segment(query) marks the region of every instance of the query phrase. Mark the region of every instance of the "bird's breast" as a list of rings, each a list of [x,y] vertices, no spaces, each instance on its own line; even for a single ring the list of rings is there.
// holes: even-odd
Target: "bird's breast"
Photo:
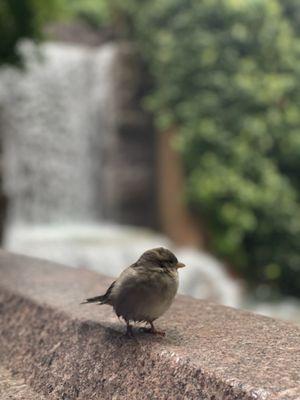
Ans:
[[[170,306],[178,289],[178,277],[177,273],[173,276],[167,273],[158,272],[156,273],[151,272],[150,274],[146,271],[138,271],[127,279],[120,283],[117,294],[115,297],[114,308],[118,316],[123,316],[126,320],[145,321],[153,321],[163,314]]]

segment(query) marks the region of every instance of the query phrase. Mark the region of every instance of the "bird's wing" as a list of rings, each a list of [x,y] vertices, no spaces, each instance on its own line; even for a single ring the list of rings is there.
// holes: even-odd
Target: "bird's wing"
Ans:
[[[116,282],[117,281],[113,281],[111,285],[109,287],[106,292],[103,296],[103,300],[105,300],[105,302],[109,301],[110,295],[114,286]]]

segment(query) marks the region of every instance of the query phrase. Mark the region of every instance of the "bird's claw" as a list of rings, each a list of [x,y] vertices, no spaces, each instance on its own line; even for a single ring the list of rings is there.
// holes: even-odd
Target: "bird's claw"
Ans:
[[[143,327],[139,328],[139,331],[144,333],[148,333],[161,336],[165,336],[165,332],[163,331],[159,331],[155,329],[151,328],[150,328]]]

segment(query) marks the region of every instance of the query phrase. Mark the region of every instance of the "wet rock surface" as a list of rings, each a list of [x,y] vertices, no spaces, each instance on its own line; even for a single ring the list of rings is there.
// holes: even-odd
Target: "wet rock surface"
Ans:
[[[300,329],[292,324],[186,297],[179,296],[165,316],[157,321],[157,326],[167,332],[165,338],[136,333],[135,339],[128,339],[123,335],[124,327],[108,306],[78,306],[83,298],[103,292],[112,280],[90,271],[70,269],[49,262],[0,252],[0,362],[3,368],[13,372],[15,379],[24,379],[34,392],[50,399],[150,399],[276,399],[295,400],[300,398]]]

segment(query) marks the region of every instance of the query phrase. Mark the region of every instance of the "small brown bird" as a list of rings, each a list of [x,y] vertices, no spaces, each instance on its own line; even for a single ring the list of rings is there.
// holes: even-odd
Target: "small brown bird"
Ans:
[[[169,308],[176,294],[178,287],[178,269],[186,266],[179,262],[173,253],[167,249],[161,247],[149,250],[143,253],[141,257],[133,264],[124,270],[120,275],[110,286],[104,295],[94,297],[86,299],[82,304],[90,303],[105,304],[111,305],[118,317],[122,317],[126,323],[127,327],[126,334],[133,337],[131,322],[146,322],[150,324],[150,328],[144,328],[142,331],[162,335],[166,333],[155,330],[153,322]]]

